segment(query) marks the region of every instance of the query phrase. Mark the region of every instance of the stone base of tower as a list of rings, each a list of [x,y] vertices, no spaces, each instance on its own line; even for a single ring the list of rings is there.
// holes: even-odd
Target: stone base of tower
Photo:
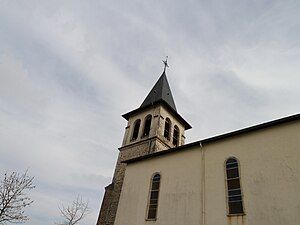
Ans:
[[[107,219],[109,210],[111,203],[112,198],[112,194],[114,186],[113,183],[105,187],[105,191],[99,215],[97,222],[97,225],[107,225]]]

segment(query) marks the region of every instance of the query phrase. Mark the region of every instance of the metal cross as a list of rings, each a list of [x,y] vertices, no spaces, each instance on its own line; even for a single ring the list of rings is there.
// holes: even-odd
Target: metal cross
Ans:
[[[166,69],[166,67],[169,67],[167,60],[168,60],[168,56],[166,56],[166,60],[162,60],[164,64],[164,73]]]

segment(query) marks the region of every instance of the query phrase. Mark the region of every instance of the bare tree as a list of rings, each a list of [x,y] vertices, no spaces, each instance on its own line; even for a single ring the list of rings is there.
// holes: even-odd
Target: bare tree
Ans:
[[[0,181],[0,224],[4,224],[7,222],[16,223],[20,223],[24,222],[30,218],[24,214],[24,209],[28,206],[33,202],[30,197],[29,198],[25,192],[35,188],[33,181],[34,177],[27,176],[27,170],[25,173],[21,174],[14,172],[10,174],[4,173],[4,179]]]
[[[58,223],[58,225],[74,225],[76,224],[86,217],[89,212],[88,202],[85,202],[81,199],[83,198],[79,196],[75,199],[77,200],[73,200],[72,205],[65,207],[63,204],[61,208],[59,205],[59,209],[61,213],[61,215],[64,219],[65,220],[61,223]]]

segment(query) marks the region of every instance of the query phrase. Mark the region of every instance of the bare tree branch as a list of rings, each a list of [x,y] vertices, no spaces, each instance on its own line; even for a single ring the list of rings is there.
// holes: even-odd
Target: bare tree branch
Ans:
[[[0,181],[0,224],[4,224],[7,222],[16,223],[20,223],[24,222],[29,219],[24,213],[25,207],[29,206],[33,201],[27,196],[25,192],[35,188],[33,181],[34,177],[27,176],[27,170],[25,173],[21,174],[14,172],[10,174],[4,173],[4,179]]]
[[[84,202],[82,199],[82,197],[78,196],[72,203],[71,205],[66,207],[63,204],[62,206],[58,206],[59,209],[62,217],[64,218],[63,222],[59,223],[56,224],[58,225],[74,225],[81,221],[82,220],[88,215],[90,211],[88,206],[88,202]]]

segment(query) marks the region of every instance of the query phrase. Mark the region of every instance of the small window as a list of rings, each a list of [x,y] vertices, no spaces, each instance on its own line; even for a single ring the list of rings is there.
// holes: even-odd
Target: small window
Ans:
[[[240,183],[239,168],[238,161],[234,158],[229,158],[226,162],[226,177],[227,189],[227,193],[228,211],[229,215],[242,214],[244,213],[242,196]]]
[[[159,192],[160,184],[160,174],[156,174],[152,177],[151,184],[150,193],[148,205],[148,210],[147,219],[151,220],[155,220],[156,219],[158,203]]]
[[[140,125],[141,120],[139,119],[137,120],[136,120],[134,124],[134,128],[131,140],[136,140],[138,137]]]
[[[176,146],[178,146],[179,142],[179,129],[175,124],[174,128],[173,137],[173,144]]]
[[[165,122],[164,133],[164,137],[168,140],[170,140],[170,136],[171,126],[171,122],[169,118],[166,118]]]
[[[151,126],[152,116],[150,115],[148,115],[145,120],[145,122],[143,136],[149,136]]]

